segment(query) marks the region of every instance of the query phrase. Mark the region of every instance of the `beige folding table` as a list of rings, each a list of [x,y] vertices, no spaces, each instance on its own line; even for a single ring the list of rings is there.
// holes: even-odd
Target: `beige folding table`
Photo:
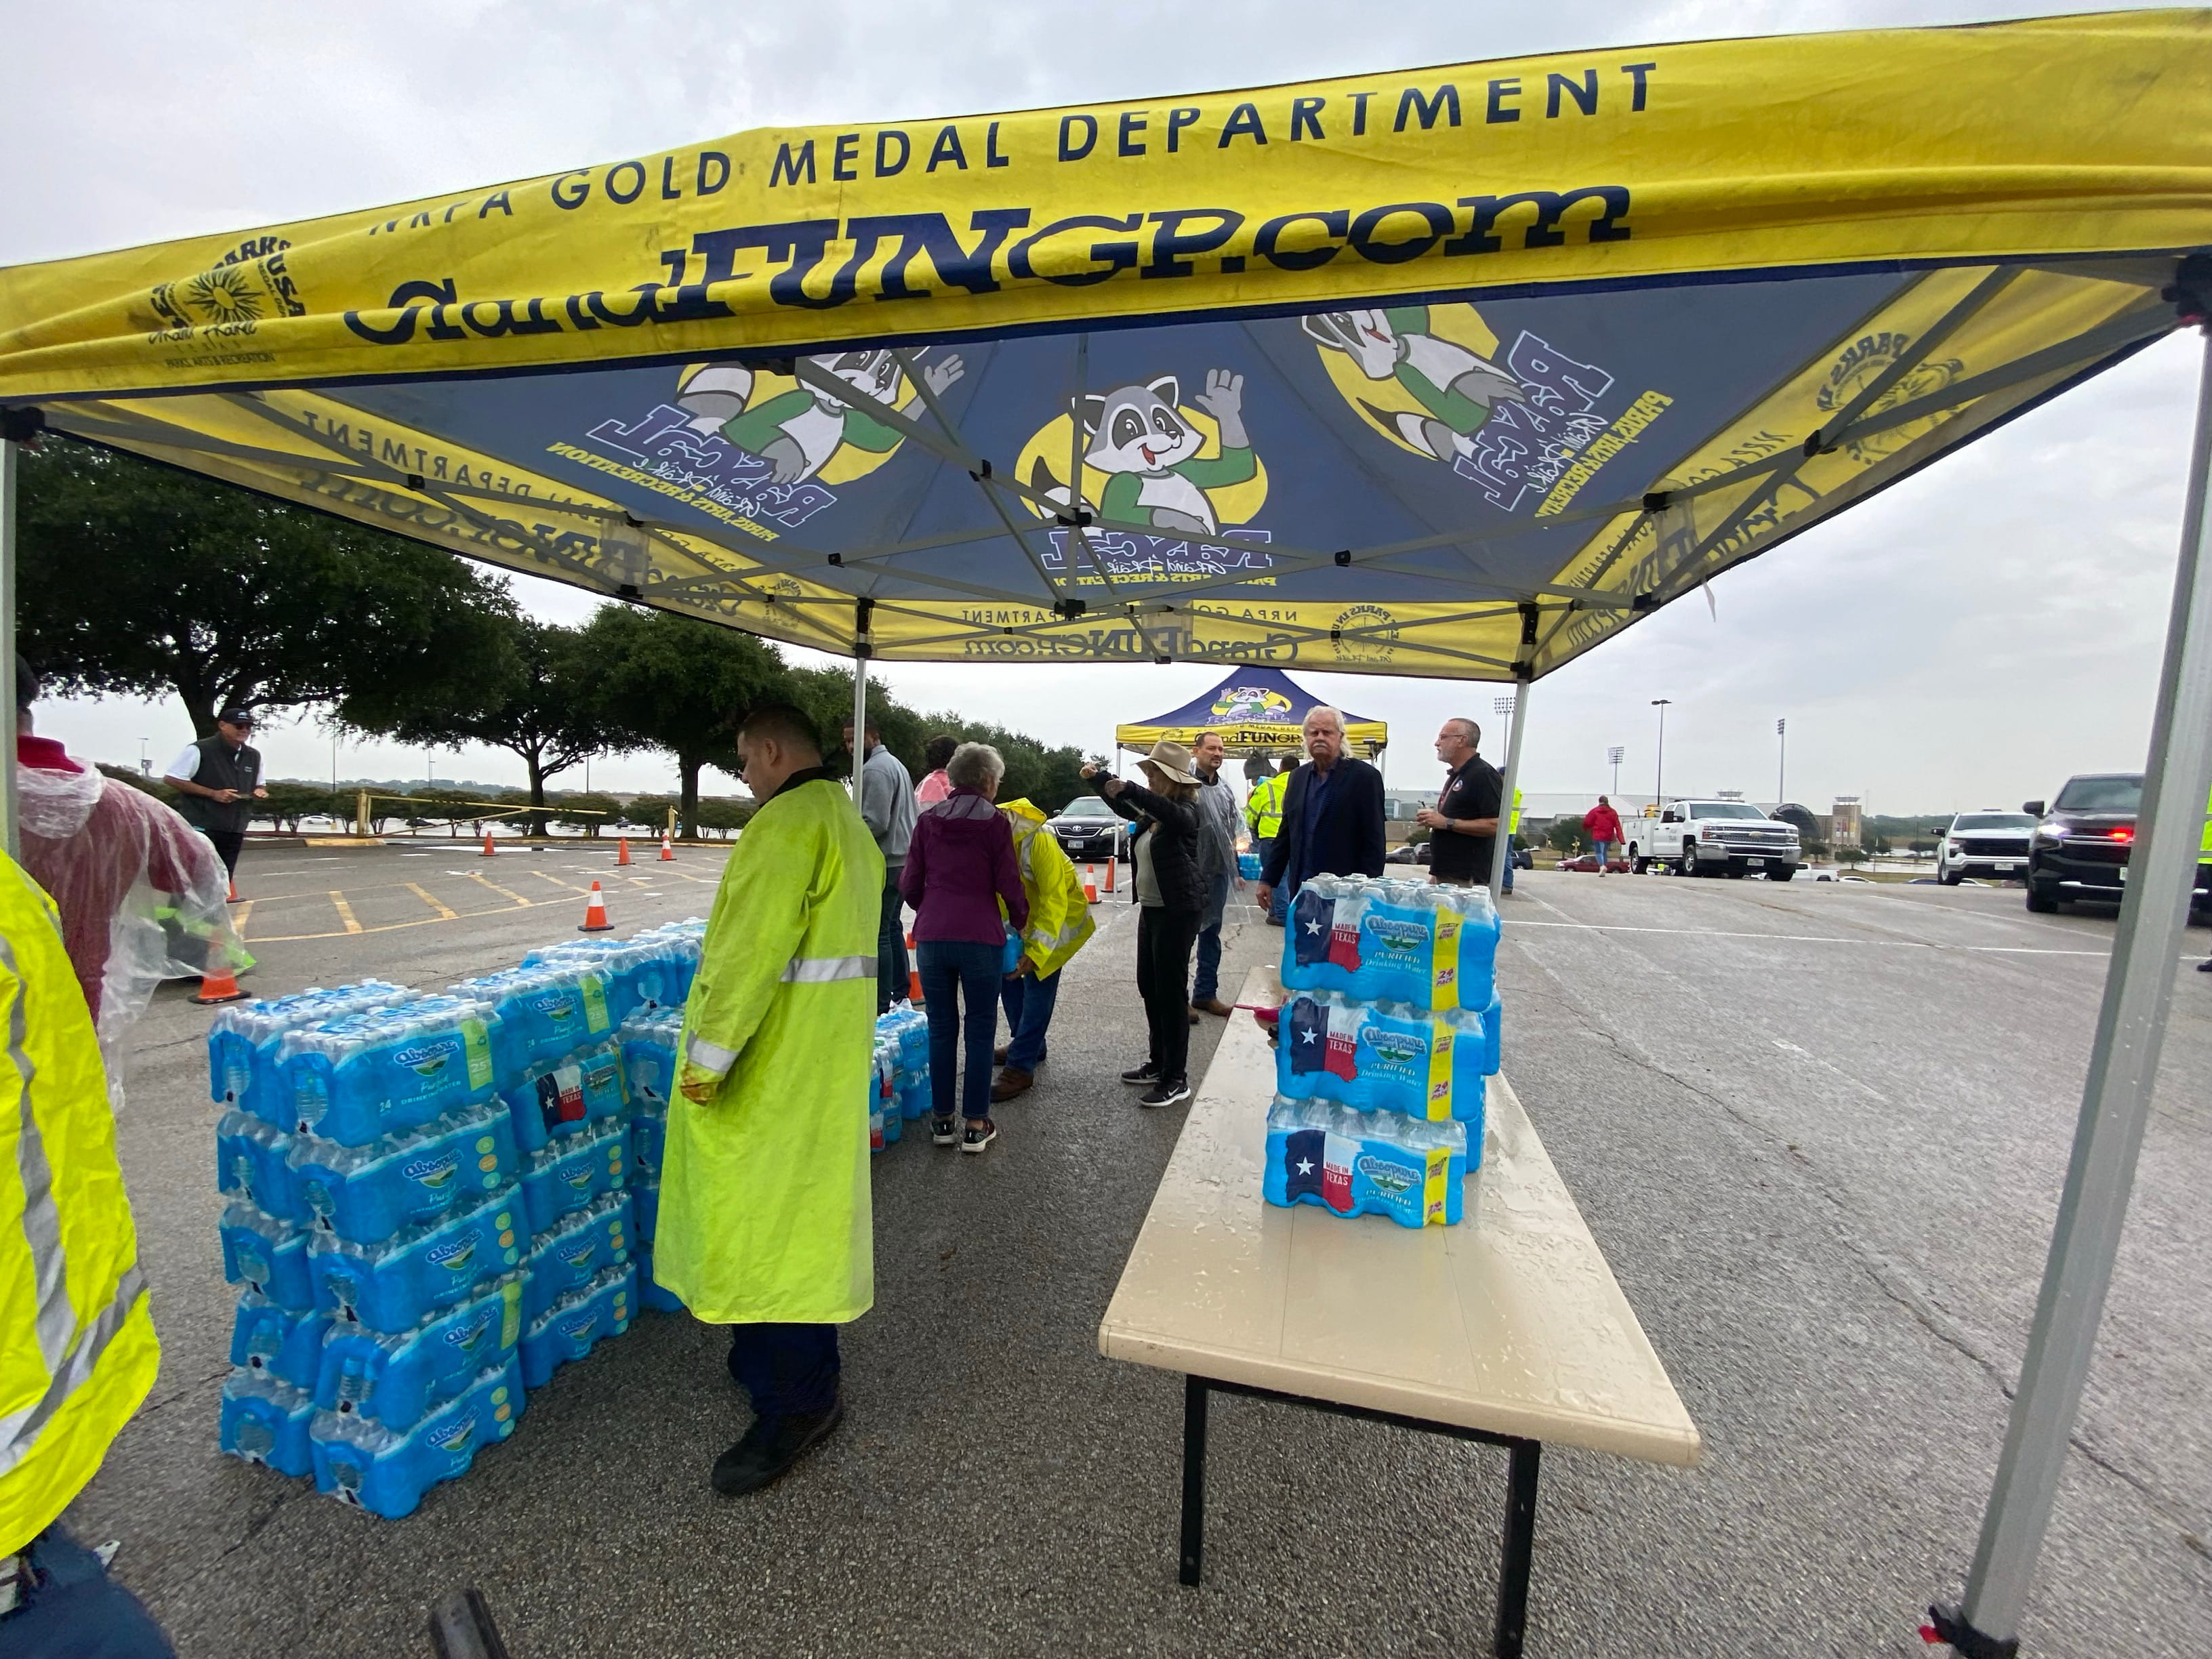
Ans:
[[[1271,1207],[1261,1198],[1266,1112],[1273,1094],[1274,1061],[1265,1032],[1250,1018],[1237,1018],[1221,1041],[1099,1330],[1105,1357],[1183,1373],[1186,1382],[1180,1581],[1200,1583],[1208,1395],[1218,1391],[1294,1404],[1506,1448],[1510,1467],[1494,1650],[1503,1659],[1522,1654],[1541,1446],[1547,1441],[1686,1468],[1698,1459],[1700,1437],[1508,1082],[1491,1079],[1483,1168],[1468,1188],[1468,1218],[1457,1226],[1407,1230],[1380,1216],[1344,1219],[1316,1206]],[[1257,969],[1245,983],[1245,1005],[1277,1005],[1283,996],[1273,969]]]

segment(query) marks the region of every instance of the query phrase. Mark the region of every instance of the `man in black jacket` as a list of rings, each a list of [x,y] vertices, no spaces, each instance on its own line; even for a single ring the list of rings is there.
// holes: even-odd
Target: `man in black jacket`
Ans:
[[[1385,868],[1384,793],[1382,775],[1373,765],[1345,755],[1345,732],[1340,711],[1319,706],[1309,713],[1302,729],[1309,761],[1292,774],[1284,796],[1281,828],[1267,856],[1254,899],[1265,909],[1279,885],[1294,898],[1297,889],[1316,874],[1382,876]]]

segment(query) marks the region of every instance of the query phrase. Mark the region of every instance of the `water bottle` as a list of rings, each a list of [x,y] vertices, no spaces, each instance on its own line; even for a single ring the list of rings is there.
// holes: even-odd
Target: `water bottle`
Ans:
[[[295,1312],[308,1312],[316,1305],[309,1269],[307,1233],[291,1224],[264,1215],[249,1203],[234,1203],[225,1208],[218,1226],[226,1281],[246,1285],[283,1307]]]
[[[264,1373],[294,1388],[307,1389],[314,1387],[323,1346],[333,1322],[329,1316],[286,1308],[263,1293],[249,1289],[238,1297],[229,1358],[234,1369]]]
[[[416,1131],[448,1110],[487,1100],[493,1091],[493,1017],[483,1005],[448,996],[427,998],[288,1033],[278,1044],[278,1070],[291,1089],[296,1130],[350,1146],[365,1146],[385,1136]]]
[[[218,1011],[211,1023],[209,1043],[211,1097],[219,1103],[247,1112],[280,1129],[292,1127],[289,1088],[283,1085],[276,1067],[277,1046],[283,1035],[351,1013],[407,1001],[415,994],[400,986],[374,979],[332,990],[313,988],[291,995],[230,1005]]]
[[[561,1217],[580,1210],[625,1184],[627,1125],[618,1120],[588,1134],[568,1137],[538,1152],[525,1155],[522,1163],[521,1184],[530,1232],[548,1232]]]
[[[520,1349],[522,1376],[526,1388],[541,1388],[560,1365],[585,1357],[600,1339],[625,1332],[636,1305],[636,1269],[633,1263],[606,1269],[590,1284],[563,1298],[526,1329]]]
[[[626,1190],[632,1204],[633,1224],[637,1241],[641,1246],[649,1246],[656,1238],[658,1207],[661,1188],[657,1181],[640,1181],[629,1186]]]
[[[897,1050],[895,1042],[878,1036],[874,1046],[871,1074],[873,1096],[872,1116],[880,1120],[884,1145],[895,1144],[902,1138],[902,1121],[897,1089]]]
[[[289,1152],[288,1164],[305,1221],[356,1244],[374,1245],[477,1203],[517,1180],[520,1168],[510,1118],[503,1107],[494,1104],[457,1111],[410,1136],[397,1137],[362,1149],[309,1136],[298,1137]]]
[[[653,1255],[649,1249],[640,1249],[636,1257],[639,1298],[641,1306],[651,1310],[672,1313],[684,1311],[684,1305],[675,1294],[659,1285],[653,1278]]]
[[[314,1405],[310,1395],[258,1370],[234,1370],[222,1389],[219,1413],[218,1449],[296,1478],[313,1472],[309,1435]]]
[[[581,1132],[592,1123],[621,1115],[626,1103],[624,1056],[621,1046],[611,1038],[589,1045],[549,1065],[534,1066],[520,1081],[501,1092],[513,1119],[513,1133],[520,1150],[536,1152],[560,1137]]]
[[[1495,1046],[1486,1017],[1455,1010],[1426,1012],[1403,1003],[1368,1004],[1331,992],[1299,991],[1290,995],[1281,1008],[1276,1054],[1277,1092],[1286,1097],[1328,1099],[1362,1112],[1394,1112],[1434,1120],[1481,1121],[1489,1071],[1494,1069]]]
[[[524,1322],[534,1322],[562,1298],[591,1283],[602,1271],[628,1263],[635,1236],[631,1194],[623,1192],[608,1194],[577,1213],[562,1218],[553,1230],[537,1237],[530,1252],[530,1288],[524,1302]]]
[[[320,1310],[388,1334],[404,1334],[433,1311],[465,1301],[480,1280],[498,1277],[520,1266],[528,1239],[519,1196],[511,1188],[437,1224],[402,1233],[380,1246],[361,1246],[319,1231],[308,1242],[313,1302]]]
[[[525,1391],[517,1360],[480,1373],[464,1395],[402,1434],[356,1414],[319,1412],[312,1419],[309,1440],[317,1490],[354,1507],[393,1520],[412,1512],[429,1487],[466,1473],[477,1450],[511,1434],[525,1407]]]
[[[320,1351],[313,1379],[313,1405],[320,1410],[373,1419],[391,1431],[404,1433],[447,1400],[459,1396],[483,1370],[503,1366],[514,1356],[525,1322],[525,1305],[533,1274],[521,1270],[504,1274],[454,1308],[433,1314],[407,1334],[386,1334],[350,1323],[332,1326]]]
[[[449,987],[454,996],[488,1003],[508,1036],[500,1069],[502,1075],[512,1075],[528,1065],[556,1062],[584,1043],[611,1034],[615,1024],[607,1003],[605,981],[598,969],[563,961],[507,970]]]
[[[1467,1125],[1455,1121],[1435,1122],[1391,1113],[1362,1114],[1322,1100],[1296,1100],[1278,1096],[1267,1114],[1263,1187],[1265,1201],[1276,1206],[1315,1205],[1341,1217],[1380,1213],[1407,1227],[1456,1224],[1463,1218],[1468,1138]]]
[[[246,1200],[270,1217],[296,1223],[304,1219],[298,1193],[287,1162],[294,1138],[259,1117],[234,1108],[223,1113],[216,1127],[218,1191]]]

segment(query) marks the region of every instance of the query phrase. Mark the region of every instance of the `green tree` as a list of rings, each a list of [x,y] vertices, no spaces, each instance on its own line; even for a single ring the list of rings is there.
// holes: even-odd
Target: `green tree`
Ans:
[[[378,696],[423,707],[472,702],[501,653],[496,620],[513,611],[506,584],[440,550],[219,483],[53,436],[24,458],[19,542],[19,647],[58,692],[179,696],[200,736],[212,734],[220,708],[283,708]]]
[[[1546,831],[1546,841],[1565,858],[1573,858],[1591,844],[1585,828],[1579,819],[1568,815],[1554,820]]]
[[[669,808],[675,804],[670,797],[653,794],[641,794],[633,798],[622,811],[631,833],[635,834],[641,830],[657,837],[667,826]]]
[[[528,781],[527,805],[541,810],[546,805],[545,781],[592,756],[618,747],[593,705],[591,660],[580,630],[507,612],[495,612],[492,624],[502,641],[472,700],[448,702],[425,702],[409,688],[381,684],[344,698],[337,710],[338,720],[355,729],[393,738],[411,747],[477,744],[504,750],[523,761]],[[531,834],[544,833],[544,815],[535,810],[528,822]]]
[[[581,633],[593,670],[593,708],[616,737],[616,746],[658,747],[673,755],[680,780],[679,808],[686,836],[696,836],[699,771],[709,763],[736,772],[735,731],[746,713],[761,704],[792,696],[792,678],[780,656],[765,642],[734,629],[672,613],[611,605],[601,607]]]
[[[267,798],[251,801],[250,817],[267,820],[286,833],[297,833],[301,818],[310,816],[328,816],[342,811],[328,786],[289,780],[275,780],[266,784]],[[351,799],[349,795],[346,806],[349,809]]]
[[[455,790],[427,787],[410,791],[404,809],[409,813],[409,823],[419,827],[444,824],[450,836],[458,838],[459,823],[474,822],[476,796]]]
[[[556,822],[583,829],[587,836],[597,837],[605,827],[612,823],[621,807],[612,796],[595,792],[574,792],[557,798],[550,816]]]
[[[743,830],[755,811],[755,802],[726,797],[705,797],[699,801],[696,815],[701,829],[717,831],[726,840],[732,831]]]

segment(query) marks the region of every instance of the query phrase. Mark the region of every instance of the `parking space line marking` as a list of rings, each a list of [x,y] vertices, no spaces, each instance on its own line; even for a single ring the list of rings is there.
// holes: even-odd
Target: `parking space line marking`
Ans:
[[[1984,945],[1961,945],[1914,940],[1884,939],[1857,939],[1843,936],[1792,935],[1762,933],[1564,921],[1553,922],[1508,918],[1504,925],[1508,927],[1550,928],[1580,931],[1759,939],[1783,942],[1831,943],[1878,947],[1920,949],[1972,954],[2006,954],[2099,957],[2109,957],[2109,951]]]
[[[246,924],[252,912],[255,901],[249,899],[240,902],[232,913],[231,919],[233,927],[242,941],[245,938]]]
[[[532,908],[534,902],[505,887],[495,884],[477,872],[465,872],[467,878],[490,890],[513,901],[514,905],[519,908]]]
[[[404,884],[435,911],[440,920],[453,920],[458,914],[417,884],[409,881]]]
[[[328,894],[347,933],[359,933],[363,930],[341,890],[331,890]]]

